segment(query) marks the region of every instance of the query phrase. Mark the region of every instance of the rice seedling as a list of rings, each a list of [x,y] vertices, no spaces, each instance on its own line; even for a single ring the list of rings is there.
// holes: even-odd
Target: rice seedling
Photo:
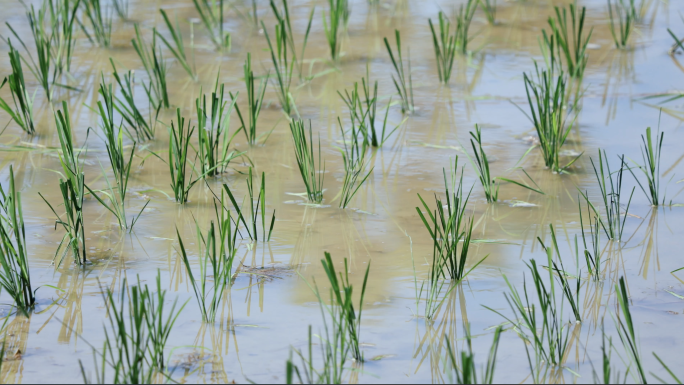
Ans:
[[[351,142],[348,147],[343,127],[339,117],[338,121],[343,140],[344,149],[342,153],[345,175],[343,181],[342,189],[340,193],[340,208],[346,208],[358,190],[368,178],[374,169],[372,168],[363,176],[368,164],[365,159],[366,149],[365,140],[361,146],[359,143],[357,129],[352,125],[350,138]]]
[[[318,370],[314,368],[312,329],[310,324],[308,330],[308,358],[299,350],[294,350],[294,353],[301,359],[301,368],[293,362],[292,353],[291,349],[290,356],[286,363],[286,384],[320,384],[324,383],[331,384],[341,384],[343,380],[343,376],[349,353],[349,345],[347,342],[345,333],[339,331],[337,324],[329,325],[327,319],[323,315],[324,323],[324,333],[321,337],[320,350],[322,364],[322,368]],[[334,316],[331,319],[335,320],[338,318]]]
[[[452,71],[457,48],[458,27],[451,35],[451,23],[441,10],[438,15],[439,23],[439,34],[436,33],[431,19],[428,19],[429,24],[433,39],[434,48],[436,59],[438,76],[441,83],[448,84]]]
[[[275,26],[275,36],[276,50],[274,48],[265,25],[262,20],[262,26],[270,51],[276,77],[277,94],[284,112],[290,117],[295,108],[292,94],[290,93],[290,89],[294,67],[296,63],[294,57],[288,61],[288,52],[287,29],[283,19]]]
[[[246,61],[243,67],[245,84],[247,91],[247,115],[248,119],[246,123],[239,107],[236,103],[235,108],[241,123],[241,130],[245,133],[247,140],[250,145],[255,145],[261,137],[261,135],[257,136],[257,121],[261,111],[267,83],[269,77],[268,73],[261,81],[258,88],[255,91],[255,77],[252,70],[251,57],[251,53],[248,52]],[[235,100],[237,97],[230,93],[231,99]]]
[[[156,42],[157,32],[153,28],[151,45],[148,48],[141,35],[139,27],[136,23],[135,28],[136,37],[132,40],[132,44],[144,67],[149,78],[149,84],[142,83],[151,105],[162,106],[165,108],[170,108],[166,76],[167,70],[161,50],[157,48]]]
[[[549,269],[549,289],[541,277],[536,261],[532,259],[526,264],[532,275],[534,290],[532,294],[536,296],[536,305],[528,293],[527,280],[523,281],[523,295],[511,284],[505,274],[503,276],[510,291],[503,294],[513,313],[514,317],[510,318],[497,311],[485,306],[488,309],[500,315],[514,326],[516,332],[524,343],[530,369],[535,383],[540,383],[543,375],[542,368],[546,371],[550,367],[560,367],[563,363],[569,340],[569,329],[563,319],[562,311],[563,301],[559,304],[556,298],[554,285],[553,271]],[[530,346],[534,352],[534,363],[529,351]]]
[[[59,173],[64,179],[60,178],[60,191],[62,195],[66,218],[64,219],[57,213],[52,205],[39,193],[41,197],[50,208],[57,218],[55,225],[61,225],[66,232],[60,243],[55,255],[56,260],[60,251],[65,245],[59,264],[63,261],[67,253],[70,249],[75,261],[80,264],[86,264],[85,230],[83,212],[84,190],[85,190],[84,175],[82,168],[82,163],[79,158],[79,150],[74,148],[73,139],[73,131],[68,106],[64,100],[62,110],[55,111],[55,121],[59,139],[61,152],[60,157],[63,173]]]
[[[342,29],[345,28],[349,15],[348,0],[328,0],[329,7],[328,20],[326,20],[326,12],[323,10],[323,21],[325,36],[330,50],[332,62],[336,62],[339,58],[340,52],[340,34]]]
[[[468,45],[472,38],[469,33],[470,25],[478,4],[478,0],[468,0],[465,6],[461,5],[456,16],[456,28],[453,35],[456,46],[461,55],[468,55]]]
[[[675,382],[677,384],[681,384],[683,383],[672,371],[654,351],[653,353],[654,357],[655,357],[672,378]],[[667,382],[663,380],[651,372],[651,376],[652,374],[656,379],[662,383],[666,383]]]
[[[46,1],[43,6],[47,6],[50,13],[50,19],[52,50],[53,54],[52,59],[57,72],[60,74],[70,71],[72,58],[76,41],[74,34],[74,23],[80,23],[77,18],[77,13],[82,0],[70,1],[72,0],[57,0],[55,1]]]
[[[292,135],[295,154],[299,170],[306,188],[307,196],[310,201],[320,204],[323,199],[323,185],[325,170],[325,164],[322,160],[320,148],[320,137],[318,145],[318,170],[316,167],[314,152],[311,123],[309,125],[309,140],[307,141],[304,120],[294,120],[290,122],[290,128]]]
[[[364,145],[371,145],[374,147],[381,147],[385,142],[401,125],[401,123],[394,127],[391,131],[387,132],[387,127],[391,97],[387,105],[382,123],[382,130],[376,122],[378,94],[378,82],[375,81],[371,92],[371,82],[368,65],[366,67],[366,77],[362,77],[361,82],[361,88],[363,92],[363,97],[359,92],[358,82],[354,82],[354,87],[350,94],[346,89],[344,95],[338,91],[338,93],[349,109],[350,119],[353,126],[358,126],[358,133],[362,135],[364,140]]]
[[[684,51],[684,39],[680,39],[672,30],[668,28],[667,30],[670,35],[673,39],[674,43],[671,49],[670,48],[670,53],[671,55],[675,53],[678,48]]]
[[[549,224],[552,244],[548,248],[539,237],[538,240],[542,248],[547,253],[548,268],[551,274],[554,270],[555,271],[562,288],[564,295],[570,306],[576,321],[580,323],[582,319],[580,309],[581,273],[578,271],[574,276],[576,283],[574,293],[570,286],[568,279],[569,275],[564,268],[555,232],[553,225]],[[553,259],[554,251],[558,258],[559,267]],[[554,277],[550,276],[550,280]]]
[[[272,215],[268,233],[266,231],[266,211],[265,207],[266,183],[265,173],[262,172],[261,182],[258,194],[255,200],[255,193],[252,169],[250,166],[247,180],[248,196],[244,198],[249,200],[249,212],[246,212],[244,202],[242,206],[238,205],[234,195],[227,184],[223,184],[223,188],[228,195],[231,202],[237,215],[236,226],[241,221],[248,234],[249,238],[254,241],[258,241],[257,223],[259,215],[261,216],[262,238],[264,242],[270,241],[271,235],[275,221],[275,209]],[[248,224],[245,217],[249,217],[250,223]]]
[[[384,42],[396,73],[396,77],[392,74],[392,79],[396,89],[401,99],[401,105],[402,113],[407,113],[413,111],[414,105],[410,59],[410,51],[408,55],[408,69],[407,74],[404,70],[404,66],[401,48],[401,40],[399,30],[395,30],[395,38],[397,50],[397,55],[395,56],[387,38],[384,38]]]
[[[128,7],[129,5],[128,0],[113,0],[113,6],[115,11],[120,19],[126,21],[128,20]]]
[[[86,185],[86,189],[106,208],[117,218],[120,229],[127,229],[131,231],[145,208],[149,204],[149,200],[136,216],[132,219],[130,225],[127,223],[125,205],[125,200],[132,161],[136,146],[135,141],[127,158],[123,141],[124,131],[121,126],[117,127],[114,121],[115,100],[111,84],[106,84],[103,75],[99,90],[99,94],[103,100],[98,101],[98,111],[102,121],[100,127],[103,132],[106,148],[116,185],[116,193],[110,182],[103,167],[102,170],[108,191],[94,191]],[[108,204],[99,196],[98,192],[106,196],[110,203]]]
[[[35,303],[35,294],[32,289],[25,230],[22,207],[21,193],[16,190],[13,168],[10,164],[9,181],[9,188],[6,192],[0,184],[0,263],[2,267],[0,271],[0,285],[12,298],[15,306],[27,316],[29,311]]]
[[[44,90],[49,102],[52,98],[52,87],[55,83],[56,78],[58,74],[58,69],[52,66],[53,56],[52,39],[48,34],[44,26],[45,22],[46,9],[42,7],[37,14],[32,4],[30,11],[26,12],[34,41],[36,52],[36,61],[31,54],[26,45],[17,32],[13,29],[9,23],[6,23],[10,30],[27,52],[30,62],[24,60],[31,72]]]
[[[135,103],[134,92],[135,77],[133,71],[129,71],[122,76],[118,73],[113,61],[110,59],[113,69],[113,75],[118,85],[123,97],[117,98],[114,107],[126,123],[127,133],[132,139],[141,142],[154,139],[155,135],[156,124],[163,102],[161,101],[157,102],[156,106],[152,105],[152,98],[148,98],[148,106],[149,110],[147,119],[143,114]],[[150,86],[143,85],[146,89]],[[131,134],[130,130],[134,131]]]
[[[225,215],[222,206],[220,218],[217,211],[217,226],[212,219],[208,231],[204,234],[196,222],[199,251],[199,259],[200,271],[199,276],[195,276],[190,265],[189,258],[178,229],[176,229],[181,254],[202,315],[203,321],[209,323],[215,322],[217,311],[223,297],[226,288],[230,287],[231,283],[232,267],[236,253],[235,240],[238,231],[232,229],[230,212]],[[209,289],[208,282],[210,275],[213,279],[213,286]]]
[[[203,176],[210,177],[217,175],[225,171],[230,161],[240,155],[235,151],[230,151],[230,144],[239,131],[238,129],[230,136],[227,129],[230,119],[230,115],[235,105],[236,99],[234,99],[229,103],[223,100],[225,93],[223,83],[219,87],[217,74],[216,82],[208,106],[206,95],[196,99],[197,125],[198,140],[199,150],[198,155],[201,163],[201,171]]]
[[[501,326],[497,327],[494,333],[493,341],[488,356],[486,364],[483,369],[479,378],[481,382],[478,382],[477,367],[476,369],[474,354],[472,347],[472,339],[470,331],[470,326],[464,323],[464,327],[467,349],[467,351],[461,351],[459,356],[455,353],[448,338],[445,338],[448,353],[447,362],[450,370],[455,376],[455,383],[460,384],[493,384],[496,360],[501,333],[503,329]]]
[[[192,180],[194,173],[194,166],[188,177],[187,172],[189,157],[190,140],[195,129],[195,125],[191,127],[191,122],[188,120],[186,125],[186,119],[181,116],[180,108],[178,107],[176,125],[172,120],[170,129],[169,154],[168,163],[171,176],[171,185],[176,202],[183,204],[187,201],[190,190],[199,179]]]
[[[498,201],[499,184],[499,180],[511,183],[538,193],[543,194],[545,193],[539,189],[539,185],[535,188],[526,184],[518,182],[508,178],[500,177],[492,177],[487,156],[482,146],[482,139],[480,126],[476,124],[476,133],[470,132],[471,137],[470,141],[475,157],[475,161],[466,153],[472,165],[476,172],[484,190],[486,199],[490,203]],[[529,179],[536,184],[528,174],[523,170]]]
[[[197,81],[197,77],[194,71],[189,64],[187,55],[185,49],[181,31],[176,17],[175,27],[173,23],[172,23],[167,14],[162,8],[160,12],[169,31],[170,32],[172,41],[167,40],[165,37],[155,30],[156,34],[179,62],[183,68],[193,80]]]
[[[14,108],[11,107],[4,99],[0,97],[0,109],[4,110],[23,130],[30,135],[35,134],[35,129],[33,115],[33,103],[36,95],[31,96],[26,89],[25,81],[21,63],[21,58],[17,50],[15,50],[8,38],[10,65],[12,69],[12,73],[3,80],[0,90],[7,83],[9,87],[13,102]]]
[[[620,276],[619,285],[615,285],[618,302],[618,307],[622,312],[622,318],[618,315],[616,325],[620,339],[626,351],[629,361],[636,369],[638,378],[634,379],[644,384],[647,383],[638,346],[638,343],[629,306],[628,298],[624,278]]]
[[[634,20],[634,16],[630,9],[625,5],[623,0],[616,0],[614,5],[611,0],[608,0],[608,6],[610,21],[610,31],[617,49],[626,48],[630,34],[633,28]],[[615,20],[615,19],[617,19],[617,24]]]
[[[496,14],[497,4],[496,0],[480,0],[479,3],[484,13],[487,20],[490,25],[496,25]]]
[[[82,23],[81,24],[82,29],[87,38],[93,43],[103,47],[110,47],[111,43],[111,39],[113,18],[113,13],[111,9],[105,10],[100,0],[83,0],[84,12],[90,23],[91,29],[90,34]]]
[[[560,160],[562,147],[571,131],[577,116],[573,111],[564,112],[567,105],[566,81],[562,71],[556,77],[552,66],[547,70],[541,70],[535,62],[536,77],[523,74],[526,92],[531,115],[527,115],[534,125],[539,139],[539,144],[546,167],[555,172],[562,172],[567,170],[582,154],[573,158],[563,166]],[[574,114],[572,119],[568,124],[566,116]]]
[[[589,41],[593,32],[593,27],[589,32],[585,38],[584,33],[584,25],[585,21],[586,7],[582,7],[581,14],[577,9],[576,4],[570,3],[568,8],[555,6],[555,17],[549,17],[548,22],[551,29],[551,39],[544,30],[543,37],[546,47],[550,52],[554,51],[554,40],[558,56],[564,58],[566,71],[571,77],[579,79],[583,77],[584,72],[588,60],[588,56],[586,52]],[[561,67],[563,63],[560,59],[557,63]],[[571,18],[568,21],[568,12]]]
[[[628,169],[633,176],[651,204],[656,207],[660,204],[665,204],[665,196],[662,197],[662,203],[659,198],[661,194],[660,187],[660,161],[662,148],[664,137],[664,133],[658,130],[655,135],[655,142],[652,136],[651,127],[646,128],[646,135],[641,135],[643,146],[641,149],[642,157],[644,164],[640,165],[635,162],[635,167],[642,171],[646,178],[646,183],[643,184],[636,176],[630,167]],[[648,193],[645,188],[644,184],[648,185]]]
[[[193,0],[196,9],[200,16],[200,18],[210,36],[210,38],[216,47],[217,51],[230,51],[231,45],[231,34],[223,29],[224,19],[224,13],[223,0]]]
[[[599,149],[599,164],[598,170],[592,158],[590,159],[595,173],[600,190],[605,212],[605,221],[602,217],[598,208],[591,203],[586,193],[580,192],[590,208],[591,208],[608,238],[619,241],[621,240],[627,216],[635,188],[633,188],[623,214],[621,200],[623,173],[626,167],[624,156],[620,156],[621,164],[620,168],[616,173],[615,179],[613,179],[613,173],[610,168],[605,152]],[[604,168],[604,162],[606,167]]]
[[[594,281],[599,281],[601,278],[601,265],[600,234],[600,219],[594,211],[593,216],[589,205],[587,211],[589,219],[589,237],[593,246],[590,248],[587,243],[587,236],[585,232],[583,220],[581,202],[578,202],[580,219],[580,224],[584,249],[585,262],[590,276],[591,276]],[[576,254],[580,253],[576,236],[575,241]]]
[[[143,288],[138,277],[138,285],[129,287],[124,279],[122,292],[117,297],[109,288],[103,296],[106,304],[109,325],[104,327],[105,340],[102,350],[98,352],[93,348],[96,376],[95,383],[103,383],[107,380],[117,383],[151,383],[155,375],[160,373],[168,377],[165,371],[164,354],[170,333],[177,319],[187,302],[176,311],[177,301],[174,302],[166,319],[164,315],[164,305],[167,291],[162,290],[159,272],[156,278],[156,298],[146,284]],[[85,383],[93,383],[86,375],[82,362],[78,361]],[[105,376],[107,366],[113,370],[113,375]]]
[[[289,6],[287,0],[282,0],[283,6],[280,12],[275,4],[274,0],[270,0],[270,6],[276,18],[281,33],[284,37],[284,41],[289,47],[290,54],[294,63],[294,67],[297,68],[299,78],[302,79],[303,75],[303,69],[304,55],[312,25],[315,8],[314,6],[310,13],[300,53],[297,56],[297,50],[294,40],[294,36],[291,25]],[[282,65],[283,69],[286,65]],[[285,52],[288,52],[284,49]]]
[[[445,169],[443,170],[446,198],[446,205],[435,193],[435,208],[434,212],[420,195],[418,195],[424,210],[428,213],[429,221],[419,207],[415,207],[418,214],[434,242],[435,268],[438,274],[436,278],[447,277],[453,281],[459,281],[465,278],[470,272],[487,258],[487,255],[479,261],[469,270],[465,268],[469,255],[472,234],[473,222],[472,217],[466,224],[465,217],[465,211],[472,189],[464,199],[463,194],[463,168],[461,172],[461,176],[458,180],[458,184],[456,188],[456,174],[458,170],[458,156],[451,173],[451,180],[452,192],[450,192]],[[459,253],[458,245],[462,242]]]

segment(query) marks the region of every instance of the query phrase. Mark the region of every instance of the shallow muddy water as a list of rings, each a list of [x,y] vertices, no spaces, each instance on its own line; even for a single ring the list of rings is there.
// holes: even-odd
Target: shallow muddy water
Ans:
[[[32,278],[38,304],[30,317],[9,315],[5,331],[7,351],[0,378],[4,382],[82,382],[79,359],[88,374],[94,370],[92,346],[101,348],[107,312],[102,294],[106,287],[118,293],[124,283],[139,280],[153,287],[158,269],[169,300],[188,301],[168,341],[174,380],[188,382],[283,382],[290,348],[306,348],[308,324],[317,332],[321,327],[320,306],[305,280],[327,290],[327,278],[319,260],[327,250],[341,270],[348,257],[350,278],[358,293],[367,264],[371,264],[360,335],[366,362],[347,372],[348,382],[447,382],[445,337],[460,349],[465,348],[462,323],[470,322],[478,365],[484,363],[496,326],[506,321],[488,308],[512,316],[503,294],[508,291],[502,273],[520,290],[529,275],[525,262],[547,258],[536,237],[550,243],[549,223],[556,229],[564,266],[576,272],[575,237],[581,234],[578,206],[578,188],[598,203],[599,191],[589,157],[597,159],[599,147],[607,152],[613,169],[619,168],[618,155],[641,162],[640,146],[645,127],[658,127],[659,111],[650,95],[683,89],[682,55],[668,53],[673,41],[666,28],[684,35],[684,1],[649,1],[645,19],[636,25],[629,50],[616,50],[610,32],[605,0],[578,2],[587,8],[587,26],[593,29],[579,117],[564,149],[582,155],[566,175],[548,171],[537,147],[520,161],[534,140],[534,127],[516,105],[528,112],[522,74],[534,70],[533,59],[542,60],[538,39],[559,0],[498,1],[497,24],[490,26],[479,9],[471,25],[473,53],[466,59],[457,56],[450,86],[439,85],[428,18],[435,20],[440,9],[449,14],[462,2],[434,1],[352,1],[348,29],[342,34],[341,59],[333,66],[323,31],[322,12],[329,8],[325,1],[290,1],[296,43],[301,43],[311,8],[316,6],[304,69],[315,78],[307,82],[293,81],[293,94],[300,117],[311,122],[315,138],[320,137],[325,166],[324,201],[320,206],[306,204],[287,119],[280,108],[273,83],[268,86],[257,132],[273,132],[263,144],[251,147],[239,132],[232,145],[251,159],[255,172],[267,176],[266,210],[277,214],[271,242],[239,241],[240,272],[224,300],[215,324],[204,324],[178,250],[177,227],[192,259],[197,264],[195,220],[205,229],[214,217],[213,194],[226,182],[241,198],[246,192],[247,157],[234,160],[227,172],[196,184],[184,206],[173,201],[168,165],[148,153],[168,151],[168,126],[178,106],[185,117],[195,119],[195,98],[212,88],[218,70],[227,91],[240,92],[237,103],[244,108],[243,64],[248,51],[259,76],[273,68],[264,34],[240,14],[249,13],[250,3],[239,1],[226,5],[225,28],[232,33],[232,52],[217,54],[200,25],[186,22],[198,16],[191,1],[163,1],[130,1],[130,23],[115,18],[111,49],[93,47],[80,31],[69,82],[81,91],[57,90],[50,105],[34,77],[27,75],[30,94],[36,90],[37,135],[29,137],[5,114],[0,114],[0,125],[10,124],[0,137],[0,184],[6,185],[12,164],[23,201]],[[624,243],[609,243],[602,234],[605,277],[599,283],[583,278],[580,299],[583,322],[573,326],[564,368],[546,378],[550,382],[592,382],[592,367],[601,368],[601,323],[614,342],[614,370],[626,371],[618,355],[626,357],[613,322],[618,312],[614,285],[625,276],[645,370],[666,379],[667,374],[650,352],[657,352],[681,379],[684,350],[684,272],[669,273],[684,266],[681,249],[684,232],[684,187],[682,100],[665,103],[659,127],[666,134],[662,151],[661,180],[672,206],[653,208],[637,186],[626,222]],[[133,69],[144,78],[144,70],[131,45],[136,21],[148,39],[154,26],[166,34],[159,7],[177,15],[199,82],[193,81],[167,52],[171,108],[161,112],[154,140],[138,145],[126,203],[130,217],[150,201],[131,234],[120,231],[115,218],[92,197],[85,204],[88,265],[79,268],[69,257],[57,268],[52,259],[64,233],[38,192],[51,202],[60,202],[58,140],[52,111],[66,101],[71,112],[77,146],[88,146],[84,155],[86,184],[104,189],[101,165],[110,170],[103,141],[87,129],[98,125],[99,116],[87,107],[97,104],[100,72],[111,82],[110,56],[122,68]],[[344,177],[338,116],[347,124],[348,110],[337,92],[350,88],[365,75],[367,63],[372,80],[379,80],[380,106],[397,99],[391,77],[394,71],[382,39],[392,37],[397,28],[410,55],[416,112],[403,116],[398,105],[390,106],[389,122],[402,125],[379,150],[370,150],[371,175],[345,211],[334,201]],[[444,194],[443,167],[449,170],[456,156],[464,170],[464,187],[474,186],[467,211],[475,220],[472,262],[489,255],[444,302],[434,323],[423,318],[423,303],[417,304],[414,264],[419,286],[432,260],[433,242],[416,212],[419,193],[432,205],[432,194]],[[492,174],[522,181],[521,165],[546,194],[540,195],[509,183],[501,183],[499,203],[487,203],[475,172],[464,153],[473,154],[468,138],[476,123],[482,128],[484,147],[492,162]],[[531,382],[524,343],[511,327],[502,334],[495,376],[497,382]],[[2,36],[8,37],[7,21],[21,34],[30,35],[23,6],[15,0],[2,0]],[[267,1],[257,0],[257,16],[271,27],[274,19]],[[7,43],[1,43],[0,67],[3,77],[10,72]],[[229,127],[231,135],[240,125],[234,112]],[[624,192],[637,185],[627,172]],[[3,317],[12,311],[3,292]],[[137,98],[144,99],[142,87],[137,85]],[[11,98],[6,87],[1,89],[2,98]],[[578,267],[587,274],[582,255]]]

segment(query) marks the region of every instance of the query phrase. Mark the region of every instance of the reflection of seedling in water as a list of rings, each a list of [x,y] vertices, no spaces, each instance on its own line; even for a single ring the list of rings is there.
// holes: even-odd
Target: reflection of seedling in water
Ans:
[[[404,72],[404,66],[401,47],[401,40],[399,30],[395,30],[395,37],[397,49],[395,58],[394,52],[391,47],[387,38],[384,38],[384,42],[391,60],[397,76],[392,75],[393,82],[401,100],[401,108],[403,113],[407,113],[413,111],[414,107],[413,93],[411,73],[410,54],[409,51],[408,64],[408,70]]]
[[[321,203],[323,198],[323,185],[325,170],[325,163],[322,161],[320,147],[320,137],[318,145],[318,170],[316,167],[314,152],[311,123],[309,129],[309,139],[307,142],[304,120],[295,120],[290,123],[290,128],[293,140],[295,154],[299,170],[306,188],[308,199],[315,203]]]
[[[15,305],[28,317],[28,311],[35,304],[35,295],[31,285],[30,270],[28,260],[28,253],[26,241],[21,198],[21,193],[16,191],[13,168],[10,164],[9,177],[9,188],[6,192],[0,185],[0,263],[2,268],[0,272],[0,285],[13,299]]]
[[[448,338],[445,338],[448,353],[447,362],[450,366],[449,368],[455,374],[456,384],[491,384],[493,383],[497,353],[500,339],[500,335],[503,329],[502,325],[496,328],[486,364],[480,376],[481,382],[478,382],[477,370],[475,363],[469,324],[464,324],[464,328],[467,348],[467,351],[461,351],[459,356],[455,353]]]
[[[35,132],[33,113],[33,103],[36,95],[30,96],[26,88],[21,62],[21,57],[8,38],[10,64],[13,72],[3,80],[0,90],[7,82],[13,99],[14,109],[0,96],[0,109],[4,110],[26,133],[33,135]]]

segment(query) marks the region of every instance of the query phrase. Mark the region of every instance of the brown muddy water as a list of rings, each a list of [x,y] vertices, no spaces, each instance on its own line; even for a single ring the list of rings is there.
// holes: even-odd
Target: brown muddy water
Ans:
[[[168,166],[148,153],[168,150],[168,129],[158,123],[155,140],[138,145],[127,197],[129,218],[151,200],[131,234],[120,231],[113,216],[91,197],[85,204],[88,265],[79,268],[69,257],[57,268],[52,259],[64,233],[38,192],[52,202],[59,202],[59,144],[52,111],[66,101],[71,111],[77,146],[88,146],[84,155],[86,184],[104,188],[100,163],[109,171],[104,143],[87,129],[98,125],[99,116],[87,107],[96,105],[100,71],[110,80],[109,58],[144,77],[144,70],[130,43],[137,21],[148,40],[153,26],[166,33],[158,8],[177,15],[199,82],[192,81],[167,51],[171,108],[161,113],[159,121],[169,125],[177,107],[195,120],[194,99],[212,86],[218,70],[227,90],[240,93],[238,103],[244,107],[243,62],[250,51],[257,75],[273,69],[264,34],[243,16],[251,11],[249,1],[226,4],[226,29],[232,33],[232,51],[218,54],[200,25],[186,22],[198,16],[191,1],[130,1],[130,22],[115,18],[111,49],[95,47],[79,32],[70,83],[82,91],[58,90],[50,104],[33,76],[27,75],[30,93],[36,92],[37,135],[29,137],[3,112],[0,125],[10,124],[0,138],[1,184],[6,185],[12,164],[22,193],[33,285],[37,288],[37,305],[29,318],[16,314],[2,293],[7,352],[0,379],[4,382],[82,382],[79,359],[88,374],[94,371],[92,346],[101,347],[107,314],[102,294],[105,287],[119,293],[125,280],[153,284],[158,269],[169,300],[189,301],[176,324],[167,346],[176,382],[283,382],[290,348],[306,349],[308,324],[317,332],[322,326],[318,302],[304,280],[328,287],[320,261],[327,250],[341,270],[348,257],[350,278],[358,291],[368,262],[371,266],[360,335],[366,362],[346,372],[345,382],[447,382],[445,337],[460,350],[464,348],[463,322],[470,322],[477,365],[484,364],[495,328],[506,320],[484,306],[513,317],[503,294],[508,291],[502,273],[520,290],[529,273],[524,262],[546,258],[536,238],[550,242],[549,223],[557,229],[561,254],[567,271],[583,270],[580,300],[583,323],[573,325],[563,369],[545,379],[550,382],[592,382],[592,367],[601,372],[601,324],[612,338],[614,371],[625,373],[627,356],[615,327],[618,311],[615,284],[624,275],[647,379],[670,378],[651,353],[656,351],[681,379],[684,350],[684,272],[670,273],[683,266],[684,229],[683,164],[682,100],[665,103],[660,126],[665,135],[660,176],[672,206],[653,208],[638,187],[626,220],[624,243],[609,243],[603,235],[604,278],[599,282],[588,280],[582,256],[577,268],[573,243],[581,232],[578,210],[578,187],[598,203],[599,191],[590,161],[602,147],[616,170],[618,153],[640,162],[641,133],[659,124],[658,102],[644,97],[684,88],[681,54],[669,55],[673,41],[666,28],[684,36],[684,1],[648,1],[645,17],[636,26],[628,49],[616,50],[610,32],[606,1],[579,1],[587,10],[587,26],[593,28],[578,124],[563,149],[584,154],[568,173],[560,175],[547,170],[537,147],[520,164],[547,195],[540,195],[503,182],[498,203],[488,204],[465,152],[471,153],[468,133],[479,123],[494,175],[523,180],[515,166],[534,141],[534,127],[515,104],[528,111],[522,74],[533,69],[533,59],[541,60],[538,41],[554,6],[568,3],[548,0],[498,1],[497,25],[489,25],[479,9],[471,26],[473,53],[467,58],[457,57],[450,86],[438,82],[428,18],[435,20],[440,8],[451,14],[461,1],[351,1],[349,25],[343,35],[339,62],[332,65],[321,21],[326,1],[290,1],[296,42],[301,42],[311,8],[316,7],[304,68],[307,73],[320,75],[307,82],[292,82],[297,109],[303,119],[311,120],[315,138],[319,135],[326,167],[324,202],[319,206],[305,204],[304,187],[296,165],[288,120],[279,107],[274,84],[269,84],[257,132],[274,131],[262,145],[249,146],[240,132],[232,145],[250,158],[257,173],[267,175],[266,208],[277,213],[271,242],[250,243],[249,239],[239,241],[240,273],[226,294],[215,324],[204,324],[178,250],[176,227],[196,264],[195,220],[205,229],[214,215],[211,192],[228,183],[241,197],[245,192],[246,158],[234,160],[227,172],[195,185],[185,206],[172,199]],[[401,125],[382,148],[370,152],[371,175],[345,211],[334,201],[344,174],[337,116],[347,121],[348,112],[337,92],[351,88],[370,69],[371,78],[379,81],[382,107],[396,94],[390,75],[394,72],[382,39],[393,35],[397,28],[410,54],[416,111],[404,118],[398,105],[390,107],[389,121]],[[425,197],[444,192],[442,169],[450,167],[456,155],[465,166],[464,186],[474,186],[467,213],[475,219],[473,261],[489,256],[446,300],[434,322],[425,321],[422,301],[417,307],[413,256],[419,283],[427,277],[433,242],[416,212],[418,193]],[[508,323],[499,348],[495,380],[501,382],[532,382],[523,341]],[[17,0],[2,0],[2,36],[10,36],[5,21],[26,37],[30,34],[23,6]],[[257,0],[257,16],[271,27],[274,19],[267,1]],[[0,68],[4,77],[11,71],[3,41]],[[624,191],[635,186],[633,176],[626,174]],[[229,127],[231,133],[240,127],[234,112]],[[564,323],[573,318],[566,304]],[[0,93],[4,99],[11,98],[6,87]]]

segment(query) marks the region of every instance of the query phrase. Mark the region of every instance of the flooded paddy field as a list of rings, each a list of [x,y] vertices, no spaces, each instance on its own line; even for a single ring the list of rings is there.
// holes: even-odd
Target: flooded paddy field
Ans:
[[[684,2],[671,0],[599,1],[383,1],[140,1],[54,0],[43,3],[2,0],[0,74],[8,79],[1,89],[0,182],[2,189],[3,288],[0,294],[4,356],[0,373],[1,382],[286,382],[332,382],[474,382],[468,358],[473,355],[477,382],[678,382],[684,379],[684,257],[683,90]],[[31,289],[18,278],[27,264]],[[440,11],[443,17],[446,45],[440,35]]]

